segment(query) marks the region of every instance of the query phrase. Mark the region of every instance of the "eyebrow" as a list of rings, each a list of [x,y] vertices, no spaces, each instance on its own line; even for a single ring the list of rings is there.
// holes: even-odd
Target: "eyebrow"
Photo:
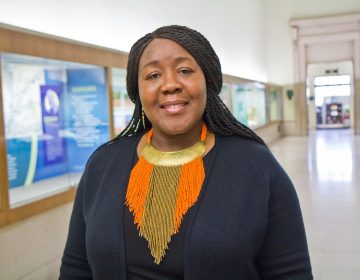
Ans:
[[[180,63],[184,61],[191,61],[193,60],[188,57],[184,57],[180,56],[182,57],[176,57],[174,61],[176,64]],[[160,62],[159,60],[152,60],[150,61],[143,66],[143,68],[147,67],[148,66],[155,65],[155,66],[161,63]]]

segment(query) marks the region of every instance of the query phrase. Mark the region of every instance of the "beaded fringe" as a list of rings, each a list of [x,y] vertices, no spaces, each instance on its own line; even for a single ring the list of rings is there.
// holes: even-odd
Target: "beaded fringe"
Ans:
[[[160,263],[171,240],[172,235],[176,234],[179,230],[183,217],[191,206],[197,201],[205,175],[202,158],[201,156],[186,164],[178,166],[154,166],[141,157],[131,172],[125,203],[134,215],[134,221],[139,231],[139,235],[144,237],[148,242],[148,246],[156,264]]]

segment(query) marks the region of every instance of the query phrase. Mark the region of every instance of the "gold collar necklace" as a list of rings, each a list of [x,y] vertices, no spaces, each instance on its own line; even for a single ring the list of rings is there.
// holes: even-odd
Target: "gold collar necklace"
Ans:
[[[204,167],[202,157],[204,155],[206,146],[205,143],[207,131],[206,125],[203,123],[201,136],[199,141],[190,147],[179,151],[171,152],[163,152],[156,149],[151,145],[151,141],[153,134],[152,128],[149,132],[139,160],[132,170],[130,176],[125,203],[133,214],[135,223],[139,231],[139,235],[145,238],[148,242],[148,246],[156,264],[160,263],[171,240],[172,235],[176,234],[179,230],[183,217],[191,206],[197,201],[205,175]]]

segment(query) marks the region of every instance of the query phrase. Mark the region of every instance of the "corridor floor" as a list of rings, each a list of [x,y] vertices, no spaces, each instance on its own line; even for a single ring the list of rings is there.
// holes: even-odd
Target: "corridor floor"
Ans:
[[[360,280],[360,136],[355,136],[350,129],[335,129],[333,130],[320,130],[311,132],[309,137],[288,137],[274,143],[270,148],[291,178],[294,184],[300,200],[307,236],[315,280]]]

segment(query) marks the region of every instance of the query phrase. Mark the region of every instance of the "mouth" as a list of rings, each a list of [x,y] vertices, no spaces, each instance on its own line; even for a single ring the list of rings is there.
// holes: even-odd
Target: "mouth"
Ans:
[[[163,103],[160,106],[160,108],[165,110],[167,112],[172,114],[179,113],[181,112],[188,103],[189,102],[181,101],[171,101]]]

